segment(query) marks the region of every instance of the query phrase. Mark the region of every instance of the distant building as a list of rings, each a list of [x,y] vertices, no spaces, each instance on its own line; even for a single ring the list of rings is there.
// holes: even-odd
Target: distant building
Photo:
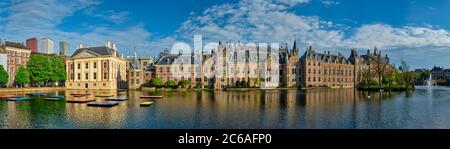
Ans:
[[[7,62],[6,66],[4,66],[9,75],[8,86],[12,86],[14,84],[15,80],[15,75],[17,70],[21,65],[26,67],[30,56],[31,54],[31,50],[26,46],[21,43],[18,43],[6,41],[3,43],[1,43],[0,48],[0,53],[6,53],[7,55],[7,59],[6,57]]]
[[[54,41],[52,39],[48,38],[43,38],[42,41],[41,48],[41,52],[39,53],[48,54],[53,54],[54,50]]]
[[[450,80],[450,69],[445,69],[442,67],[434,66],[430,71],[431,77],[432,75],[432,80],[436,80],[441,81],[446,80]]]
[[[59,43],[59,48],[60,50],[59,54],[60,56],[64,56],[68,53],[69,49],[69,44],[67,42],[61,41]]]
[[[298,76],[299,76],[301,66],[299,61],[300,59],[299,54],[299,50],[297,46],[296,40],[295,39],[292,50],[289,51],[289,50],[286,44],[286,46],[281,48],[280,51],[280,66],[281,64],[280,71],[280,86],[289,87],[295,87],[299,85],[301,83]]]
[[[38,42],[37,38],[29,38],[31,39],[27,39],[26,42],[26,46],[30,48],[32,53],[37,53],[38,51]]]
[[[354,73],[353,71],[354,81],[355,85],[356,85],[362,82],[364,78],[363,79],[362,73],[363,75],[363,71],[368,71],[369,75],[372,80],[376,80],[378,81],[379,79],[376,72],[378,68],[376,67],[384,67],[384,72],[387,72],[392,71],[395,69],[390,63],[390,59],[387,54],[384,56],[382,56],[381,52],[376,46],[371,54],[371,50],[367,50],[366,54],[364,55],[359,55],[357,51],[354,49],[351,50],[351,54],[349,58],[349,60],[354,66]]]
[[[302,73],[301,78],[305,86],[324,86],[334,88],[350,88],[354,87],[354,81],[353,74],[354,68],[352,64],[339,52],[338,55],[334,55],[327,51],[321,52],[317,52],[310,46],[302,57]]]
[[[67,80],[65,86],[69,89],[108,89],[112,90],[117,89],[123,89],[127,87],[126,80],[126,73],[127,61],[119,55],[116,46],[111,46],[111,42],[107,42],[106,46],[94,47],[90,47],[86,48],[82,46],[74,52],[71,57],[66,60]]]
[[[295,40],[291,50],[287,46],[273,47],[266,45],[246,45],[238,43],[233,47],[230,42],[223,44],[219,42],[217,48],[215,48],[209,53],[204,52],[200,53],[182,54],[184,53],[174,54],[167,51],[161,52],[159,56],[154,63],[146,68],[147,71],[151,71],[152,77],[160,77],[164,83],[170,80],[178,81],[185,80],[191,81],[191,87],[197,86],[219,89],[242,86],[266,88],[289,87],[295,87],[306,86],[311,87],[352,88],[359,84],[363,81],[362,72],[367,71],[370,76],[364,79],[378,80],[377,72],[389,72],[395,69],[389,62],[389,58],[387,55],[383,56],[379,50],[375,47],[372,54],[369,49],[365,55],[359,55],[355,48],[351,50],[351,54],[349,58],[345,57],[342,53],[333,54],[329,51],[319,52],[309,46],[301,57]]]
[[[137,89],[141,87],[145,84],[149,82],[152,77],[152,76],[151,72],[146,70],[146,67],[151,66],[149,65],[153,62],[153,58],[138,58],[135,52],[134,56],[131,56],[127,57],[128,64],[127,77],[128,88],[131,89]]]

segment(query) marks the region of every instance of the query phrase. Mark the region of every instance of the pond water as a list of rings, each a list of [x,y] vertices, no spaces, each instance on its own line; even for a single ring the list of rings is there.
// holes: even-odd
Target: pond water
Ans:
[[[154,129],[167,128],[171,129],[210,128],[255,128],[279,128],[283,129],[324,128],[450,128],[450,88],[444,87],[417,87],[416,91],[391,93],[385,92],[364,92],[351,89],[329,89],[325,88],[305,90],[263,90],[241,91],[165,91],[159,92],[123,91],[110,92],[116,97],[125,97],[130,99],[122,102],[117,106],[109,108],[97,107],[90,107],[85,104],[73,103],[68,103],[64,101],[50,101],[44,100],[45,96],[32,96],[33,100],[16,102],[0,99],[0,128],[75,129]],[[85,91],[68,90],[47,92],[51,94],[65,95],[69,99],[73,99],[71,93],[84,93]],[[103,101],[104,97],[97,97],[93,95],[105,93],[100,91],[88,91],[90,98],[95,98],[99,101]],[[144,95],[163,95],[162,99],[140,99]],[[140,107],[140,103],[145,101],[154,101],[154,105],[147,107]],[[15,93],[21,95],[25,96],[25,93]]]

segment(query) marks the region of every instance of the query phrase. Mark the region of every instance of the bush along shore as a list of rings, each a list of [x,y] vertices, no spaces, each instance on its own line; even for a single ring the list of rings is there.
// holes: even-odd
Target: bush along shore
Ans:
[[[398,91],[411,91],[415,90],[415,86],[413,85],[407,87],[405,86],[388,86],[386,85],[380,86],[376,85],[378,86],[358,86],[357,89],[363,91],[395,91],[393,92]]]

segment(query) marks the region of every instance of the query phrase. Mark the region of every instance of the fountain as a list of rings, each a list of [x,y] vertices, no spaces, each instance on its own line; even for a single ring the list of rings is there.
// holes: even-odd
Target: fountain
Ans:
[[[435,80],[432,80],[432,74],[430,73],[428,80],[425,80],[424,84],[428,87],[437,86],[437,84]]]

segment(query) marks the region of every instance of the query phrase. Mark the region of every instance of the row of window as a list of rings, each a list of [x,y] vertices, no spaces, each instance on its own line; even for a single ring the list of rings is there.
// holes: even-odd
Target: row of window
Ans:
[[[31,56],[30,55],[29,53],[21,52],[11,51],[7,51],[7,54],[11,56],[27,57]]]
[[[320,81],[327,82],[353,82],[353,78],[329,78],[331,77],[325,78],[322,80],[321,77],[308,77],[307,80],[309,82],[322,82]]]
[[[12,58],[8,57],[7,59],[7,63],[10,64],[14,64],[15,61],[17,64],[27,64],[25,63],[29,60],[27,58],[23,58],[23,59],[18,57],[16,58]]]
[[[82,64],[84,63],[77,63],[76,66],[77,64],[77,69],[81,69],[81,68],[83,65],[85,69],[89,69],[90,68],[90,64],[92,63],[92,66],[95,70],[97,67],[97,62],[86,62],[87,63]],[[103,68],[107,68],[108,64],[107,62],[103,62]],[[73,62],[70,66],[70,70],[71,68],[73,71],[74,67],[74,65]],[[120,66],[121,65],[113,65],[114,68],[116,68]]]
[[[136,84],[140,84],[140,80],[138,79],[136,79]],[[134,79],[131,79],[130,83],[133,84],[135,82]]]
[[[353,73],[353,71],[351,70],[343,70],[329,69],[325,68],[323,71],[324,74],[327,75],[352,75]],[[308,69],[308,74],[321,74],[321,70],[319,69],[312,69],[312,72],[311,69]]]
[[[89,80],[89,73],[84,73],[84,76],[85,80]],[[93,74],[92,72],[93,80],[97,80],[97,73],[94,72]],[[108,79],[108,75],[107,73],[103,73],[103,78],[104,80]],[[82,76],[81,77],[81,73],[77,73],[77,80],[81,80]],[[70,75],[70,79],[73,80],[74,80],[74,75],[72,72]]]
[[[89,69],[89,61],[88,63],[84,63],[84,65],[85,69]],[[94,69],[97,68],[97,62],[92,62],[93,67]],[[82,64],[81,63],[77,63],[77,69],[81,69]],[[71,69],[74,69],[74,65],[73,62],[70,66]],[[104,66],[105,69],[107,65],[107,62],[104,62],[103,66]]]
[[[97,83],[92,83],[92,84],[94,87],[97,86]],[[82,85],[79,83],[77,83],[77,86],[79,87]],[[103,87],[106,87],[106,83],[103,83]],[[69,83],[69,86],[73,86],[73,84],[71,83]]]
[[[241,69],[239,66],[236,70],[236,73],[246,73],[245,69]],[[165,69],[167,73],[170,73],[171,72],[171,68],[170,67],[166,67]],[[200,67],[194,69],[195,72],[200,73],[201,71]],[[177,73],[178,71],[177,67],[173,67],[173,69],[172,69],[174,73]],[[159,67],[159,72],[162,73],[165,71],[163,71],[163,67]],[[186,72],[183,67],[180,67],[180,71],[182,72]],[[234,72],[234,71],[233,67],[230,67],[229,72]],[[190,73],[191,71],[191,67],[188,67],[187,72]],[[254,74],[257,74],[257,69],[253,69]],[[205,73],[209,72],[208,71],[208,69],[204,69]],[[293,74],[295,74],[296,69],[293,69]],[[250,73],[250,71],[247,71],[247,73]],[[213,71],[212,69],[211,71]]]

